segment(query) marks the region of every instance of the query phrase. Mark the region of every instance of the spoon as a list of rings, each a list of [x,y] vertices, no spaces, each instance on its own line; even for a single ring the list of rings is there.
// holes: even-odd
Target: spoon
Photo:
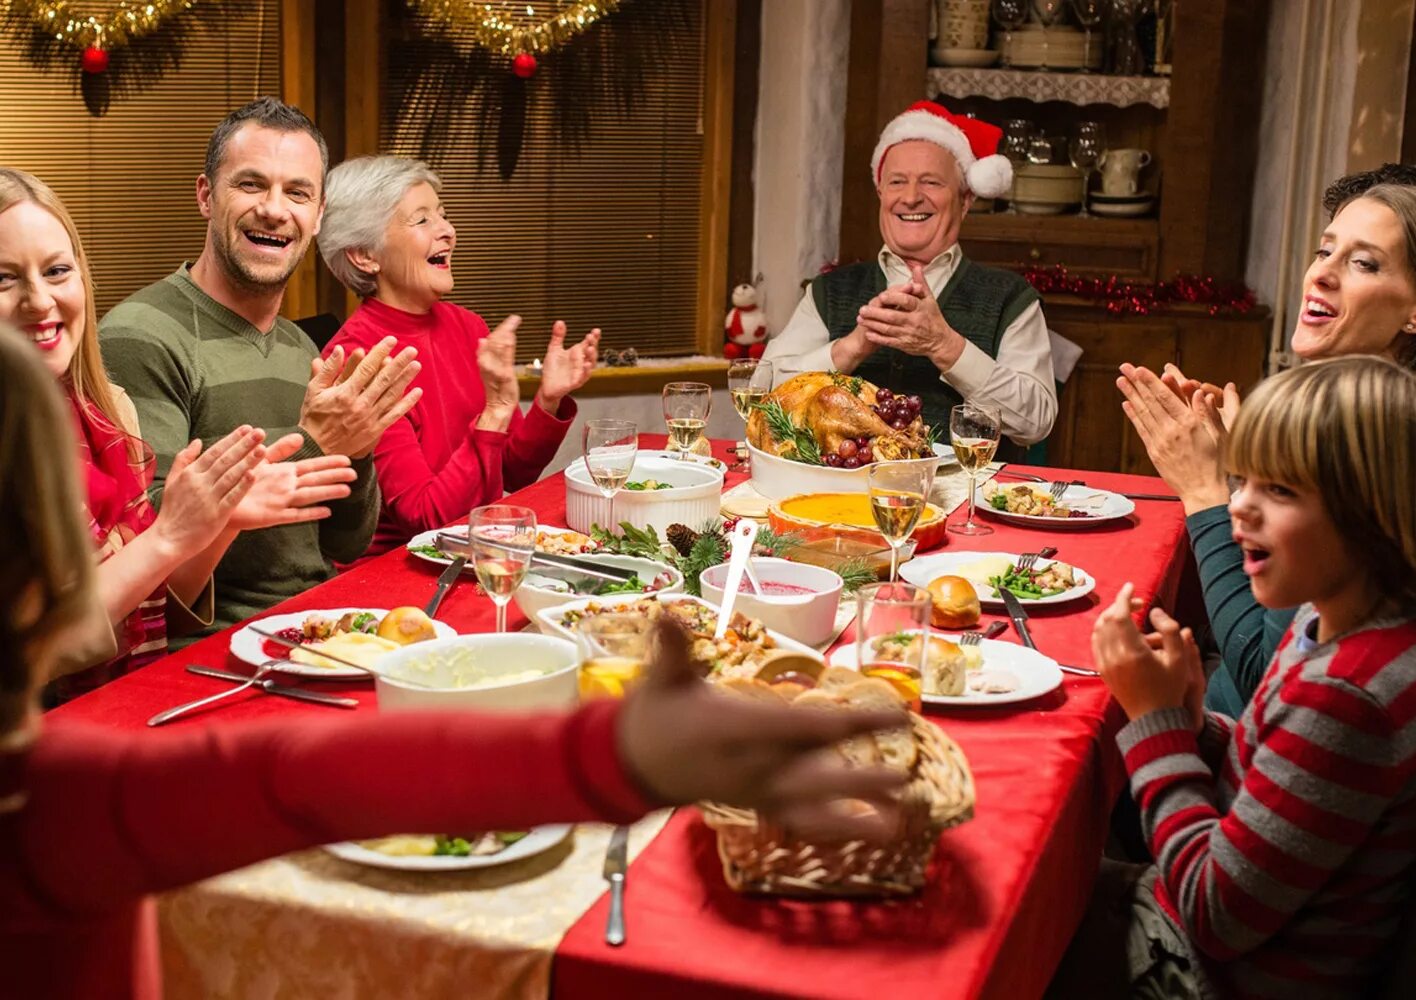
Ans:
[[[715,640],[721,640],[725,635],[744,572],[747,568],[758,531],[757,523],[749,519],[742,519],[733,528],[729,537],[731,548],[716,629],[714,635]]]

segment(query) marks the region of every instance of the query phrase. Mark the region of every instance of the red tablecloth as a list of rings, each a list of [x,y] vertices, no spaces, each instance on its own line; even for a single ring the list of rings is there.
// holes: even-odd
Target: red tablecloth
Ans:
[[[1040,995],[1076,924],[1086,900],[1122,772],[1110,739],[1121,720],[1099,681],[1069,675],[1059,693],[1012,709],[942,712],[932,715],[967,752],[979,791],[975,819],[944,835],[933,881],[919,898],[894,903],[792,902],[735,895],[723,882],[711,834],[693,810],[682,810],[631,868],[628,881],[629,941],[619,949],[602,942],[608,903],[603,899],[572,928],[556,954],[554,988],[562,996],[654,995],[855,996],[900,988],[903,996],[1020,997]],[[1099,605],[1130,579],[1142,598],[1172,607],[1188,550],[1179,503],[1138,501],[1134,524],[1119,528],[1043,534],[999,524],[994,534],[966,543],[981,550],[1026,551],[1050,543],[1097,578],[1097,591],[1084,601],[1034,613],[1032,632],[1042,650],[1066,663],[1090,663],[1088,636]],[[64,706],[55,714],[126,728],[143,728],[146,719],[163,708],[222,690],[226,684],[185,672],[188,662],[251,671],[228,654],[229,633],[221,633]],[[360,566],[273,609],[272,613],[349,606],[423,605],[431,594],[439,568],[397,550]],[[265,716],[338,711],[260,694],[242,694],[215,711],[194,714],[153,732],[155,740],[177,726],[223,724]],[[470,584],[470,576],[447,595],[438,617],[462,632],[491,631],[494,619],[491,603]],[[557,474],[508,498],[534,508],[546,523],[565,523],[564,484]],[[1146,492],[1164,491],[1156,479],[1068,471],[1095,486]],[[313,687],[354,695],[371,710],[374,696],[368,683],[310,682]],[[508,627],[524,624],[513,605]]]

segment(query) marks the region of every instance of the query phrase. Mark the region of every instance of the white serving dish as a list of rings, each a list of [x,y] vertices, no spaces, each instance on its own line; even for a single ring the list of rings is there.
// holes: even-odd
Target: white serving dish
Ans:
[[[673,578],[673,582],[654,593],[682,593],[684,583],[682,573],[665,563],[639,557],[606,553],[592,553],[573,557],[594,564],[636,571],[645,582],[667,571]],[[570,594],[544,587],[523,583],[514,593],[514,599],[518,607],[527,618],[534,620],[536,612],[544,608],[559,605],[580,595]],[[626,593],[603,595],[603,597],[631,597],[637,595]],[[560,572],[571,576],[574,571],[566,570]],[[538,571],[534,565],[530,572],[534,574]]]
[[[1090,200],[1089,210],[1094,214],[1100,216],[1123,218],[1133,218],[1146,216],[1154,210],[1154,198],[1147,198],[1141,201],[1127,202],[1116,202],[1099,200],[1094,195]]]
[[[395,856],[373,850],[353,841],[327,845],[323,848],[329,853],[346,861],[378,868],[406,871],[433,872],[459,871],[491,867],[517,861],[539,854],[564,841],[574,827],[570,824],[556,824],[532,828],[525,837],[496,854],[488,856]]]
[[[299,628],[310,615],[319,615],[336,621],[348,612],[367,612],[382,617],[388,613],[387,609],[353,607],[330,609],[315,609],[269,616],[249,622],[231,636],[229,647],[231,654],[247,664],[258,667],[272,659],[265,646],[267,639],[251,630],[253,624],[264,631],[275,633],[291,628]],[[354,667],[336,666],[328,667],[284,660],[275,667],[277,671],[309,678],[332,680],[361,680],[370,676],[367,672]],[[442,621],[434,620],[433,626],[439,640],[457,636],[456,630]],[[377,668],[381,670],[387,657],[399,651],[391,650],[377,661]]]
[[[724,478],[723,472],[707,463],[680,460],[642,451],[637,454],[629,479],[633,481],[651,479],[674,484],[670,489],[651,491],[621,490],[614,499],[614,532],[619,534],[618,523],[627,522],[636,528],[653,527],[662,539],[669,525],[679,522],[695,529],[718,517]],[[581,458],[565,469],[566,495],[566,521],[569,528],[589,534],[593,524],[609,528],[610,502],[592,482]]]
[[[984,639],[979,644],[984,666],[981,671],[1002,671],[1012,675],[1018,682],[1018,688],[1005,693],[986,693],[969,689],[959,696],[922,693],[921,700],[926,704],[971,707],[987,707],[1029,700],[1051,692],[1063,683],[1062,672],[1055,661],[1036,651],[1010,642]],[[859,669],[858,646],[853,642],[842,646],[831,654],[829,661],[832,665],[852,669]],[[956,644],[960,637],[956,634],[931,632]]]
[[[516,712],[565,709],[578,703],[577,669],[578,654],[574,643],[560,637],[523,632],[467,635],[415,644],[388,654],[379,664],[380,675],[375,682],[379,707],[381,711],[453,710],[495,712]],[[451,685],[460,660],[473,655],[478,666],[491,673],[512,674],[539,667],[548,670],[542,676],[491,687],[467,688],[435,685]],[[417,681],[421,686],[400,682],[401,673]]]
[[[755,490],[767,499],[778,500],[803,493],[868,493],[868,466],[852,469],[808,465],[761,451],[749,443],[751,470],[751,481]],[[939,467],[957,466],[958,460],[949,446],[935,443],[934,450]]]
[[[901,578],[919,587],[927,588],[930,582],[940,576],[956,574],[957,570],[986,557],[1001,556],[1014,564],[1020,556],[1016,553],[972,551],[959,552],[942,552],[915,558],[902,565],[899,572]],[[1096,579],[1076,565],[1072,564],[1077,582],[1074,587],[1063,592],[1041,598],[1018,597],[1019,603],[1025,607],[1042,606],[1067,603],[1089,595],[1096,587]],[[992,608],[1005,607],[1000,597],[994,596],[992,587],[982,582],[971,581],[975,586],[981,605]],[[1042,571],[1055,560],[1038,558],[1036,568]]]
[[[779,558],[763,557],[750,560],[756,576],[764,585],[770,582],[795,584],[812,588],[812,594],[772,596],[753,594],[745,576],[733,609],[762,621],[765,626],[811,647],[817,647],[830,640],[835,634],[835,622],[843,588],[843,579],[836,573],[826,568]],[[704,599],[715,606],[720,606],[728,567],[723,563],[703,571],[699,579]]]

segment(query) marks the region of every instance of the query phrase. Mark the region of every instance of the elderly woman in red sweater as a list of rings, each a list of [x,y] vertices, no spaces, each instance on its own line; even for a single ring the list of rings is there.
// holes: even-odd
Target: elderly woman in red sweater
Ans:
[[[423,368],[414,383],[424,394],[412,411],[387,431],[373,454],[385,508],[369,555],[389,550],[418,532],[438,528],[538,478],[559,447],[577,411],[570,394],[585,383],[595,365],[600,331],[594,329],[577,346],[565,348],[566,325],[556,321],[544,359],[540,388],[532,405],[522,415],[514,361],[519,316],[509,316],[492,332],[480,315],[444,300],[455,286],[451,268],[457,235],[440,202],[440,179],[422,162],[384,155],[355,158],[332,169],[326,183],[327,204],[319,236],[320,253],[335,276],[364,300],[325,349],[366,350],[388,335],[417,348]]]

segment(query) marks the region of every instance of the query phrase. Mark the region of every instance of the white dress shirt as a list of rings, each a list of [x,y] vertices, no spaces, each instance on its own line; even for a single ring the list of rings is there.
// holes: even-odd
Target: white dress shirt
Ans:
[[[1002,414],[1002,432],[1019,445],[1028,445],[1044,439],[1052,429],[1058,407],[1049,336],[1040,302],[1033,302],[1003,331],[996,360],[967,339],[959,358],[939,377],[967,400],[997,406]],[[830,336],[808,288],[787,326],[768,341],[763,357],[775,363],[778,372],[787,375],[810,371],[833,371]],[[957,243],[930,262],[923,272],[931,294],[936,300],[963,258]],[[885,246],[877,257],[888,286],[902,285],[912,279],[907,263]]]

